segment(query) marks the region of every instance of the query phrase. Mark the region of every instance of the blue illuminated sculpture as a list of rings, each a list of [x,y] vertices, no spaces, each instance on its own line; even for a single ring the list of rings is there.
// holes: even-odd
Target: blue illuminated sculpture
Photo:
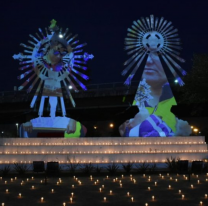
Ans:
[[[178,73],[185,75],[186,73],[177,62],[185,63],[185,60],[178,55],[180,55],[179,51],[182,49],[180,45],[180,40],[177,33],[178,30],[173,27],[171,22],[169,22],[163,18],[156,18],[152,15],[149,17],[139,19],[141,20],[134,21],[132,27],[128,29],[127,38],[125,38],[125,49],[130,57],[124,64],[125,68],[122,73],[123,76],[129,73],[124,85],[130,85],[133,78],[138,69],[141,69],[142,62],[146,60],[145,66],[142,75],[142,79],[138,87],[133,105],[137,105],[140,111],[131,119],[122,124],[119,129],[121,136],[139,136],[143,137],[166,136],[190,135],[191,129],[187,122],[179,119],[170,111],[172,106],[177,104],[170,88],[161,60],[164,64],[168,68],[181,87],[184,83]]]
[[[86,64],[88,60],[93,58],[93,54],[84,53],[82,48],[87,44],[78,44],[79,40],[75,40],[77,35],[68,34],[68,28],[64,31],[56,25],[56,21],[52,20],[49,28],[45,28],[45,33],[39,27],[39,32],[34,35],[29,35],[32,39],[28,41],[29,45],[21,43],[20,45],[24,47],[24,54],[22,53],[13,56],[13,58],[19,60],[21,66],[19,70],[26,71],[19,76],[18,79],[27,79],[17,90],[21,90],[27,88],[27,92],[29,92],[36,87],[36,91],[30,106],[33,108],[38,96],[42,89],[40,105],[38,114],[40,118],[37,118],[24,125],[25,129],[28,131],[35,127],[42,128],[67,128],[71,119],[65,117],[66,115],[66,111],[63,96],[62,87],[65,89],[68,97],[71,101],[72,104],[75,108],[75,103],[70,91],[72,89],[78,93],[78,89],[75,85],[76,82],[83,90],[86,90],[86,86],[78,79],[80,78],[88,81],[89,77],[82,72],[87,69]],[[50,110],[50,118],[42,118],[45,98],[49,98]],[[62,110],[62,117],[56,117],[56,111],[59,96]],[[68,132],[75,130],[68,128]]]

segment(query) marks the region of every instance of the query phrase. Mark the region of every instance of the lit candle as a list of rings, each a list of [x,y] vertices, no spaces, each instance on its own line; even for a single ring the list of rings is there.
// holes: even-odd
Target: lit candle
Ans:
[[[21,198],[21,193],[19,193],[19,197]]]
[[[145,174],[143,174],[143,177],[145,177]]]
[[[15,180],[17,180],[17,177],[15,177]]]
[[[5,181],[5,184],[7,184],[7,181]]]
[[[8,193],[8,191],[10,190],[6,189],[6,193]]]
[[[57,182],[57,185],[59,185],[59,182]]]
[[[32,181],[34,178],[35,177],[32,177]]]
[[[148,203],[145,203],[145,206],[148,206]]]
[[[156,197],[152,196],[152,200],[156,199],[154,198]]]
[[[193,188],[193,184],[191,184],[191,188]]]
[[[182,195],[182,199],[184,199],[185,195]]]
[[[41,179],[40,183],[44,182],[42,181]]]
[[[29,181],[28,177],[27,180],[28,181]]]
[[[113,179],[113,182],[115,182],[115,179]]]
[[[202,203],[204,202],[200,201],[200,205],[204,204]]]
[[[148,190],[150,190],[150,187],[148,187]]]
[[[102,188],[104,188],[104,185],[102,185]]]
[[[73,191],[71,194],[72,198],[74,195]]]
[[[70,197],[70,201],[72,204],[73,199],[74,198]]]
[[[133,203],[134,198],[132,196],[131,199]]]
[[[108,176],[105,177],[108,179]]]
[[[74,188],[74,185],[72,185],[72,188]]]
[[[127,192],[127,196],[131,195],[129,194],[131,193]]]
[[[5,206],[5,203],[2,203],[2,206]]]
[[[104,197],[104,201],[106,201],[106,197]]]
[[[124,176],[125,175],[122,175],[122,179]]]
[[[206,194],[205,193],[205,197],[206,199],[208,195]]]
[[[64,201],[63,206],[66,206],[66,203]]]
[[[157,184],[157,182],[155,182],[155,187]]]
[[[51,189],[52,194],[54,191],[54,189]]]
[[[43,202],[44,198],[45,197],[41,197],[41,202]]]
[[[94,182],[95,186],[97,183],[98,182]]]
[[[122,184],[120,184],[120,187],[122,187]]]
[[[169,185],[169,189],[171,189],[171,185]]]
[[[176,182],[179,180],[175,179]]]
[[[181,194],[181,190],[179,190],[179,194]]]

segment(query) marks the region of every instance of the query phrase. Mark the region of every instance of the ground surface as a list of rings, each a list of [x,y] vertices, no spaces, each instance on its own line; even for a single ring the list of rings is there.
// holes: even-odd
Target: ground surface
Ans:
[[[14,176],[0,178],[0,206],[4,203],[5,206],[35,206],[39,205],[46,206],[63,206],[65,201],[65,205],[81,205],[85,206],[98,205],[109,205],[124,206],[128,205],[135,206],[146,206],[146,202],[150,206],[199,206],[201,200],[203,206],[208,206],[208,198],[206,198],[204,194],[208,194],[208,174],[191,175],[190,181],[181,174],[168,175],[165,173],[161,175],[152,175],[146,174],[144,178],[142,174],[133,174],[131,180],[130,175],[126,175],[122,178],[121,174],[112,176],[109,174],[107,179],[106,175],[96,177],[92,174],[92,180],[90,179],[90,175],[85,176],[81,175],[76,176],[77,180],[69,176],[64,176],[48,177],[47,184],[44,183],[44,175],[35,176],[32,180],[32,173],[23,177],[17,177],[16,181]],[[72,202],[70,202],[71,192],[74,193]],[[44,197],[44,201],[41,203],[41,197]],[[186,196],[182,200],[182,194]],[[152,196],[154,196],[155,200],[152,200]],[[99,188],[103,189],[100,193]],[[120,185],[120,180],[122,184],[122,188]],[[171,189],[169,189],[169,185],[171,185]],[[194,188],[190,188],[192,184]],[[35,189],[31,189],[33,185]],[[151,190],[147,190],[149,186]],[[7,188],[9,192],[5,192]],[[110,190],[112,190],[112,194],[110,194]],[[179,194],[179,190],[181,190],[181,194]],[[21,197],[19,197],[19,193],[21,193]],[[106,201],[104,201],[104,197],[106,197]],[[148,180],[151,175],[151,177],[150,181]],[[158,184],[155,186],[155,181]],[[50,191],[54,189],[53,193]],[[60,181],[59,185],[56,184]],[[137,181],[134,183],[134,179]],[[20,183],[24,181],[22,185]],[[129,197],[127,194],[129,191]]]

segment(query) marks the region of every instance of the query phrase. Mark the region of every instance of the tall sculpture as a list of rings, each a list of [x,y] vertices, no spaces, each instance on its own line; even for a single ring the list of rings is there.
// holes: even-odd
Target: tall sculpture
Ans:
[[[39,117],[30,121],[30,122],[24,125],[25,129],[28,131],[35,127],[42,128],[46,127],[53,128],[57,128],[64,127],[70,123],[70,119],[66,118],[66,111],[64,101],[62,88],[64,88],[74,108],[75,107],[75,103],[71,94],[71,89],[78,93],[78,89],[74,84],[78,84],[81,89],[86,90],[86,86],[79,79],[89,80],[89,77],[82,72],[87,69],[86,64],[88,60],[93,58],[93,54],[84,53],[83,48],[87,43],[79,44],[79,40],[75,40],[77,35],[68,34],[69,29],[68,28],[64,31],[56,25],[56,21],[52,19],[50,27],[45,29],[45,31],[39,28],[39,33],[36,33],[35,36],[30,34],[31,40],[28,41],[29,45],[21,43],[20,45],[24,48],[24,52],[13,56],[13,58],[19,60],[21,66],[18,70],[24,71],[17,79],[26,79],[24,83],[17,89],[20,90],[27,88],[28,93],[36,87],[35,94],[30,105],[33,108],[38,96],[41,95],[41,99],[38,113]],[[42,118],[45,98],[49,98],[50,110],[50,118]],[[58,98],[60,98],[62,113],[62,117],[56,117],[56,111]],[[67,129],[70,131],[74,131],[74,129]],[[40,92],[42,88],[42,94]]]
[[[121,136],[139,136],[144,137],[167,136],[190,135],[191,129],[187,122],[180,120],[170,111],[172,106],[177,104],[173,95],[163,68],[162,61],[170,71],[181,87],[185,84],[178,74],[185,75],[186,71],[180,66],[178,62],[183,63],[186,61],[179,56],[181,48],[177,32],[178,30],[173,27],[171,22],[169,22],[163,18],[156,18],[152,15],[149,17],[139,19],[141,20],[134,21],[132,27],[128,29],[127,38],[125,38],[125,49],[130,57],[124,64],[125,68],[121,74],[124,75],[129,74],[125,82],[126,85],[130,85],[133,78],[138,69],[141,69],[142,62],[146,60],[146,63],[142,75],[142,80],[140,81],[133,105],[137,105],[140,111],[135,117],[123,123],[119,128]]]

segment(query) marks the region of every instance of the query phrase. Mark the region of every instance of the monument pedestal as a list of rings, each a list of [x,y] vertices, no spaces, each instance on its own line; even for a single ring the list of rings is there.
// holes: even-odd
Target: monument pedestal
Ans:
[[[0,164],[10,164],[15,162],[24,163],[31,163],[34,161],[42,161],[46,162],[53,161],[57,161],[64,164],[71,162],[88,163],[110,163],[114,162],[119,163],[133,162],[138,163],[143,162],[156,163],[165,162],[167,158],[173,157],[177,159],[193,161],[196,160],[202,160],[208,157],[207,145],[203,136],[191,136],[187,137],[161,137],[139,138],[141,137],[133,138],[110,137],[102,138],[80,138],[76,139],[52,138],[0,138],[0,156],[1,154]]]

